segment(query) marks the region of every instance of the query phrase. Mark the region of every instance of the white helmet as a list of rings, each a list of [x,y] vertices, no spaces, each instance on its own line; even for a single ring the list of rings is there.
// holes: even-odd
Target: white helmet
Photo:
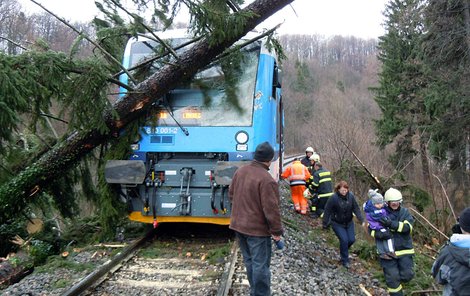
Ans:
[[[401,192],[398,190],[394,188],[390,188],[385,192],[384,199],[387,202],[392,202],[396,201],[401,202],[403,198]]]
[[[307,147],[305,151],[306,153],[309,152],[314,153],[314,149],[313,148],[309,146],[310,147]]]
[[[314,160],[312,161],[318,162],[320,161],[320,157],[319,154],[318,154],[314,152],[312,155],[313,156],[310,156],[309,160]]]

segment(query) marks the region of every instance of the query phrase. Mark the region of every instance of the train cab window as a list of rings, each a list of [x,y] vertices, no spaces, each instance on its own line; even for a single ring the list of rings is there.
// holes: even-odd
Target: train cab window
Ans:
[[[256,42],[240,50],[240,54],[233,57],[229,57],[216,62],[199,71],[191,81],[180,84],[166,95],[166,99],[153,108],[149,120],[160,126],[176,126],[177,122],[183,126],[251,126],[254,104],[254,95],[261,44]],[[156,51],[158,44],[150,41],[138,42],[134,45],[135,51],[130,54],[131,65]],[[239,108],[234,107],[228,100],[237,100]]]

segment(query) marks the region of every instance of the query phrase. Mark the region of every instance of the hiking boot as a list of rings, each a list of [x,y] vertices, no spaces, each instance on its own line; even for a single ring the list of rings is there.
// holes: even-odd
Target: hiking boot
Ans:
[[[348,261],[347,263],[343,263],[343,267],[346,269],[350,269],[350,264]]]
[[[382,259],[388,260],[392,260],[393,258],[386,253],[382,254],[381,253],[379,257]]]

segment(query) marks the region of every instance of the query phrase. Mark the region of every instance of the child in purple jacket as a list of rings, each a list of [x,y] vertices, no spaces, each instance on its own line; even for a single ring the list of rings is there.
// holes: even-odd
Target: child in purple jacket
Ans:
[[[384,200],[382,195],[375,190],[369,189],[368,195],[369,199],[363,206],[367,221],[368,221],[370,229],[384,233],[390,231],[380,224],[380,219],[387,217],[387,212],[384,206]],[[396,257],[394,250],[393,242],[391,238],[385,239],[380,239],[376,237],[375,239],[377,248],[380,258],[385,259],[391,259]]]

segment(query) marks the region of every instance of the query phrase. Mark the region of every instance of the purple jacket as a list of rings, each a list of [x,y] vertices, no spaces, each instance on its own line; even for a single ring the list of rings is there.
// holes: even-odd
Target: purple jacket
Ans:
[[[371,200],[368,200],[368,201],[364,203],[363,207],[367,221],[368,221],[370,229],[378,230],[384,228],[379,222],[380,219],[388,216],[386,209],[385,208],[385,207],[378,209],[372,204]]]

